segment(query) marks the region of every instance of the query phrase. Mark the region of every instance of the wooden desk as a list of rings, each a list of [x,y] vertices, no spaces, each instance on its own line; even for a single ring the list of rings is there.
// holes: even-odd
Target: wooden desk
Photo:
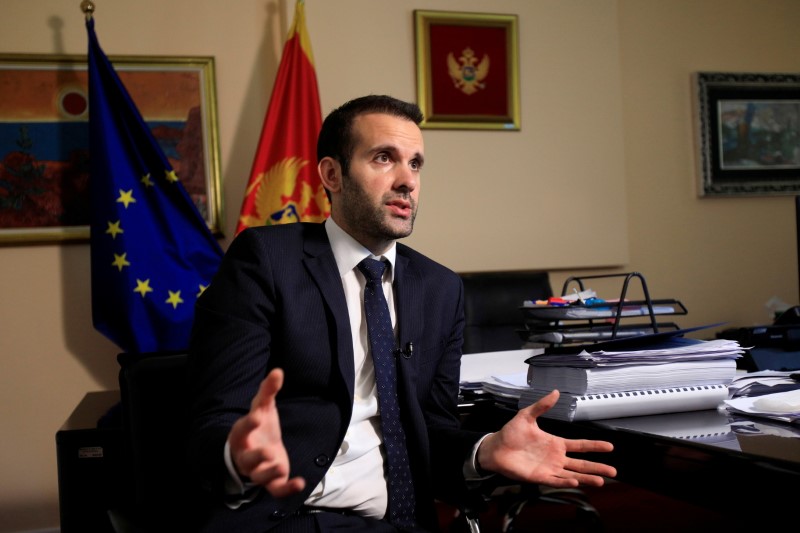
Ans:
[[[618,469],[617,480],[673,498],[729,513],[743,513],[743,520],[752,517],[755,521],[770,516],[781,516],[798,503],[794,487],[800,486],[800,427],[769,422],[753,418],[731,417],[724,411],[711,410],[585,422],[567,422],[539,417],[540,428],[567,438],[585,438],[605,440],[614,443],[615,449],[611,454],[598,454],[595,459],[613,465]],[[494,404],[484,405],[477,402],[467,410],[467,425],[486,430],[496,429],[513,415],[514,411]],[[680,427],[699,429],[707,426],[707,434],[720,433],[716,435],[692,439],[674,437]]]
[[[754,425],[739,426],[731,423],[726,413],[714,411],[699,411],[669,415],[670,419],[683,418],[688,424],[699,418],[717,417],[732,428],[728,439],[681,439],[638,428],[622,419],[571,424],[549,420],[541,426],[550,431],[567,436],[579,436],[608,440],[614,443],[615,449],[609,461],[618,468],[618,479],[662,494],[712,508],[751,513],[779,515],[797,504],[796,492],[787,487],[797,487],[800,482],[800,461],[790,458],[800,453],[800,433],[784,437],[762,433],[742,433],[743,429]],[[654,416],[649,420],[658,424],[658,417]],[[765,425],[759,422],[760,431],[764,431]]]

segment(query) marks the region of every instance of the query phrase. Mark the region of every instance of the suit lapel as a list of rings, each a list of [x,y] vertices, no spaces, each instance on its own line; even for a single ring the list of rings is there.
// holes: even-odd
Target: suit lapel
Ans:
[[[347,307],[341,280],[331,247],[324,229],[324,225],[319,224],[319,231],[308,234],[305,241],[305,248],[306,256],[303,261],[311,277],[318,287],[326,304],[329,308],[335,324],[336,353],[338,354],[338,364],[349,398],[353,398],[355,376],[353,346],[350,330]]]
[[[408,343],[413,343],[415,353],[422,349],[420,334],[422,327],[421,321],[425,315],[423,292],[419,273],[410,262],[407,256],[401,255],[399,246],[396,261],[396,269],[394,281],[394,287],[396,296],[397,318],[398,344],[401,349],[407,350]],[[400,362],[398,366],[403,386],[409,386],[410,371],[415,368],[417,363],[413,356],[409,357],[407,353],[399,357]]]

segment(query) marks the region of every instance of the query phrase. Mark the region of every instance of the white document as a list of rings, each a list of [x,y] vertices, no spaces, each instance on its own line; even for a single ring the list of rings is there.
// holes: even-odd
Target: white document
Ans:
[[[522,392],[528,388],[527,381],[527,374],[523,371],[522,373],[493,376],[488,377],[482,381],[481,387],[484,392],[498,398],[511,398],[518,400]]]
[[[479,384],[492,376],[511,375],[522,373],[527,373],[528,365],[525,361],[531,357],[542,353],[544,349],[538,348],[463,354],[461,360],[461,367],[460,384]]]
[[[794,390],[790,391],[774,393],[751,397],[741,397],[724,401],[729,411],[741,413],[749,415],[762,417],[785,422],[796,422],[800,421],[800,390]]]

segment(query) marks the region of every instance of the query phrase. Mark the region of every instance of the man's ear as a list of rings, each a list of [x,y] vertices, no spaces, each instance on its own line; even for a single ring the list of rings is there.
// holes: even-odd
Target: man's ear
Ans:
[[[325,157],[318,163],[318,172],[323,185],[326,189],[332,193],[340,191],[342,178],[340,163],[331,157]]]

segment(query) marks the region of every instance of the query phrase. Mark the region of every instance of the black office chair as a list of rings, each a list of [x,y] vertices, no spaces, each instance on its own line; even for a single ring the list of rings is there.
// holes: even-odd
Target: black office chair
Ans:
[[[463,353],[474,353],[520,349],[524,343],[518,332],[524,329],[523,315],[519,308],[525,300],[548,299],[552,294],[548,272],[530,271],[490,271],[460,274],[465,288],[465,323]]]
[[[459,274],[464,282],[465,323],[463,354],[522,349],[524,342],[518,331],[525,331],[524,318],[520,308],[525,300],[542,300],[553,296],[548,272],[532,271],[490,271]],[[471,533],[478,533],[480,529],[479,518],[488,511],[491,504],[496,506],[502,516],[502,532],[509,533],[514,531],[515,524],[523,508],[536,504],[548,503],[568,505],[574,507],[576,516],[587,531],[598,531],[602,530],[599,513],[589,502],[586,494],[579,489],[555,489],[532,484],[522,485],[504,479],[498,478],[475,489],[463,509],[467,530]],[[484,422],[478,419],[482,416],[492,416],[490,409],[488,414],[477,414],[477,420],[467,421],[470,426],[478,428],[482,425],[492,427],[496,424],[495,420]],[[461,525],[456,525],[451,529],[455,533]]]
[[[117,508],[109,510],[109,516],[115,531],[122,533],[193,531],[193,521],[202,519],[202,505],[198,505],[200,495],[190,488],[185,457],[184,437],[188,418],[188,389],[186,379],[187,354],[178,352],[157,352],[153,353],[123,353],[118,355],[122,418],[126,450],[129,460],[123,475],[129,496]]]

